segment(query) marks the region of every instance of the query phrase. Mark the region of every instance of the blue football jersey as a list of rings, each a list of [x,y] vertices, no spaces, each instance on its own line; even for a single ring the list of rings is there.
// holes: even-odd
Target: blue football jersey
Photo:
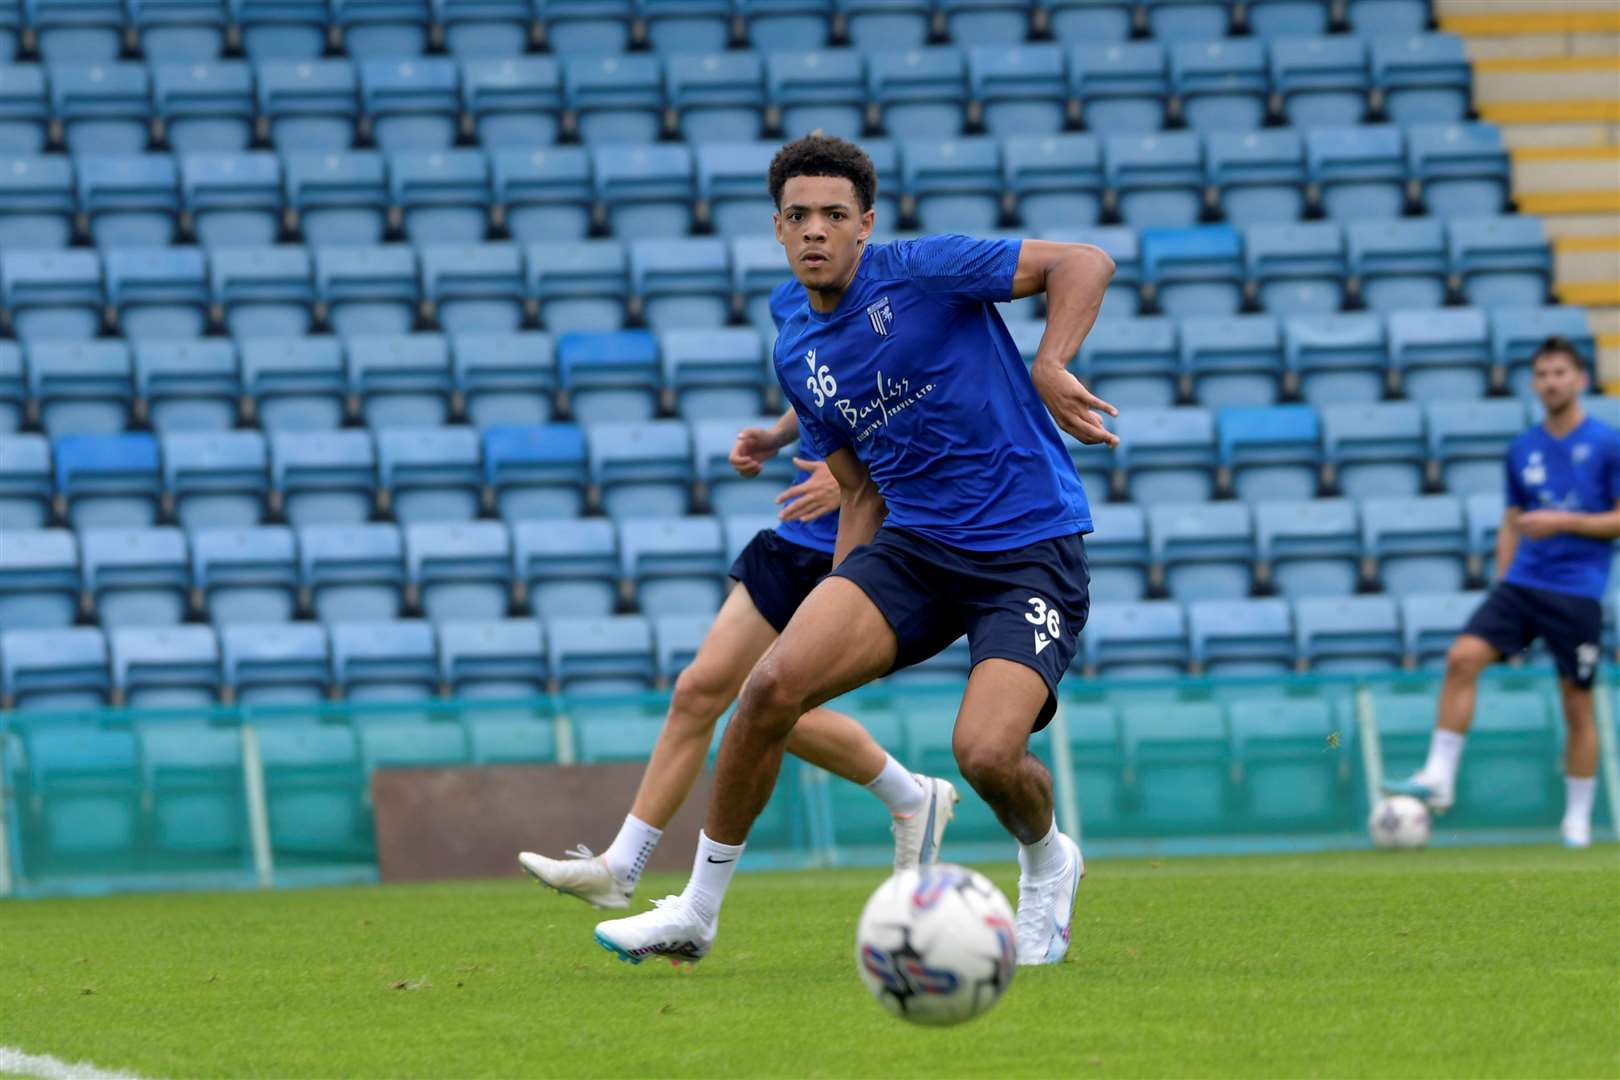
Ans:
[[[839,514],[834,511],[807,522],[799,521],[781,521],[776,529],[783,538],[795,544],[831,555],[835,548]],[[770,299],[771,311],[779,331],[790,316],[807,302],[805,290],[797,280],[791,277],[773,289]],[[794,455],[802,459],[820,460],[821,456],[812,449],[808,442],[801,439],[800,446]],[[810,475],[806,470],[798,470],[793,481],[794,486],[802,482]]]
[[[783,324],[772,356],[778,377],[799,417],[802,441],[823,457],[846,447],[864,462],[888,505],[887,523],[969,551],[1005,551],[1057,536],[1091,531],[1091,515],[1078,474],[993,303],[1009,300],[1021,242],[946,235],[869,246],[836,310],[823,314],[804,303]]]
[[[1612,510],[1620,499],[1620,432],[1590,417],[1563,438],[1555,438],[1540,424],[1518,436],[1509,447],[1506,464],[1506,502],[1525,511],[1554,509],[1592,514]],[[1614,552],[1612,542],[1569,534],[1561,534],[1538,540],[1522,536],[1505,580],[1514,584],[1601,599],[1605,591]]]

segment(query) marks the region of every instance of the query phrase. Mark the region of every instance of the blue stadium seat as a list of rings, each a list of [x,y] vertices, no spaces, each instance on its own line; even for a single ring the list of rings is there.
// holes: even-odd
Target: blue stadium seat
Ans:
[[[549,676],[541,623],[532,619],[493,619],[489,620],[445,620],[437,625],[441,682],[456,698],[489,700],[537,698],[544,694]],[[466,717],[470,722],[479,715],[475,713]]]
[[[779,508],[775,500],[782,489],[791,483],[796,473],[791,459],[797,452],[796,446],[786,448],[765,462],[761,472],[753,478],[740,477],[729,463],[729,454],[738,432],[746,426],[770,426],[776,418],[754,416],[748,413],[730,413],[717,410],[705,413],[706,417],[733,417],[729,419],[692,418],[691,423],[697,479],[705,485],[708,504],[717,515],[767,515],[773,520]]]
[[[255,110],[252,68],[244,61],[206,61],[155,64],[151,69],[154,112],[163,121],[165,142],[174,152],[183,155],[198,153],[235,153],[247,150],[252,141]]]
[[[72,531],[52,529],[11,531],[8,527],[4,544],[0,544],[0,623],[8,629],[57,629],[72,626],[82,590],[78,539]]]
[[[646,331],[624,331],[608,333],[572,333],[563,335],[556,344],[561,386],[568,392],[574,417],[581,422],[651,420],[657,409],[660,380],[660,369],[656,338]]]
[[[602,517],[576,520],[520,521],[512,525],[515,576],[524,588],[529,608],[537,615],[546,619],[569,615],[604,616],[612,614],[619,592],[621,572],[617,533],[612,524]]]
[[[911,138],[951,139],[961,134],[965,123],[968,98],[966,57],[960,49],[937,47],[906,50],[888,50],[870,53],[867,58],[867,87],[870,99],[878,106],[885,130]]]
[[[31,155],[40,153],[46,146],[50,111],[44,67],[40,65],[7,63],[0,59],[0,153],[7,155]],[[11,54],[0,49],[0,58],[7,57]]]
[[[1060,46],[1048,44],[976,44],[967,51],[970,97],[978,104],[982,123],[989,134],[1000,137],[1056,134],[1064,129],[1067,100],[1064,56]]]
[[[1399,596],[1404,647],[1407,655],[1419,668],[1438,669],[1444,666],[1446,652],[1484,598],[1484,594],[1478,592],[1442,592],[1436,583],[1420,591],[1413,590]]]
[[[682,137],[690,143],[751,141],[760,135],[765,104],[764,65],[760,54],[749,52],[709,52],[705,53],[678,53],[664,58],[668,105],[676,112]]]
[[[1223,213],[1228,222],[1237,225],[1296,221],[1304,215],[1306,175],[1303,142],[1298,132],[1289,129],[1259,131],[1213,131],[1203,138],[1209,184],[1216,188]]]
[[[176,625],[184,620],[191,583],[189,553],[185,533],[173,528],[129,529],[82,529],[79,536],[84,589],[91,599],[98,622],[104,627]]]
[[[1405,206],[1407,170],[1403,134],[1395,125],[1364,125],[1340,127],[1309,127],[1305,132],[1308,178],[1318,186],[1320,202],[1327,217],[1340,222],[1364,222],[1399,218]]]
[[[234,426],[242,391],[235,347],[229,340],[195,341],[144,341],[133,347],[136,394],[147,404],[149,423],[160,435],[184,431],[226,431]]]
[[[406,563],[409,582],[426,617],[436,623],[449,619],[480,620],[498,619],[506,615],[513,577],[513,558],[510,538],[504,524],[492,521],[414,523],[404,529]]]
[[[157,440],[147,433],[132,433],[113,435],[67,435],[53,440],[55,489],[66,505],[66,517],[74,528],[144,528],[156,523],[161,486]]]
[[[1279,316],[1331,316],[1344,304],[1349,271],[1343,234],[1336,222],[1302,222],[1286,224],[1254,225],[1244,230],[1245,261],[1249,279],[1255,283],[1257,299],[1266,311]]]
[[[1101,605],[1091,613],[1081,638],[1081,645],[1086,667],[1097,675],[1110,678],[1173,678],[1185,673],[1190,659],[1190,649],[1182,604],[1175,601],[1161,600]]]
[[[52,113],[61,126],[67,151],[79,155],[139,155],[148,145],[152,112],[148,69],[140,63],[93,62],[87,63],[51,63],[48,69]]]
[[[1212,225],[1189,228],[1145,228],[1142,238],[1142,254],[1145,280],[1155,287],[1157,301],[1162,311],[1175,317],[1234,315],[1241,308],[1245,278],[1241,235],[1229,226]]]
[[[1505,508],[1505,494],[1499,490],[1468,495],[1464,500],[1465,518],[1468,536],[1468,553],[1475,568],[1486,581],[1495,581],[1495,556],[1496,543]]]
[[[582,146],[529,151],[508,147],[495,150],[491,155],[493,196],[513,240],[522,244],[583,240],[589,230],[593,192],[590,157]]]
[[[243,809],[246,803],[242,737],[238,730],[204,723],[177,722],[152,725],[138,729],[143,804],[150,814],[148,840],[152,853],[168,863],[201,869],[239,870],[251,861],[251,837]]]
[[[202,249],[193,247],[171,248],[114,248],[103,255],[108,305],[116,312],[118,325],[124,337],[132,341],[147,340],[196,339],[207,329],[209,296],[206,265]]]
[[[835,7],[843,16],[848,37],[856,48],[863,51],[873,51],[880,48],[915,48],[924,44],[929,35],[932,13],[931,0],[835,0]]]
[[[384,159],[375,151],[310,153],[283,153],[287,205],[298,213],[299,226],[306,243],[315,247],[338,245],[374,245],[383,242],[389,199]]]
[[[1406,396],[1417,401],[1483,397],[1488,386],[1490,358],[1487,321],[1484,311],[1466,308],[1423,312],[1405,310],[1393,312],[1387,321],[1392,365],[1400,372]]]
[[[719,237],[672,240],[634,240],[629,246],[632,291],[639,302],[642,318],[653,331],[723,327],[728,320],[731,300],[727,242]]]
[[[128,730],[72,729],[31,732],[27,738],[29,833],[38,839],[23,847],[23,857],[32,873],[102,873],[136,868],[132,855],[142,831],[141,791],[135,735]]]
[[[388,155],[389,200],[402,211],[404,233],[413,244],[476,244],[483,241],[489,228],[489,214],[493,198],[486,157],[477,149],[456,149],[437,151],[400,151]]]
[[[937,0],[936,7],[944,16],[947,36],[959,43],[975,43],[1011,45],[1023,42],[1030,34],[1031,18],[1035,4],[1030,0]]]
[[[1116,192],[1119,212],[1125,223],[1139,229],[1151,227],[1192,227],[1198,222],[1204,198],[1204,176],[1201,142],[1193,132],[1169,132],[1160,134],[1109,136],[1104,143],[1104,164],[1109,187]]]
[[[729,562],[725,557],[720,521],[712,517],[682,518],[633,518],[622,521],[620,550],[624,578],[632,584],[640,611],[649,617],[717,612],[725,595]]]
[[[0,248],[11,250],[65,248],[72,239],[75,193],[71,162],[64,156],[14,157],[0,162]],[[0,129],[5,114],[0,111]],[[5,106],[0,98],[0,110]]]
[[[222,681],[218,641],[213,629],[207,626],[191,625],[183,626],[120,626],[109,631],[110,660],[114,689],[125,706],[138,709],[187,709],[206,708],[217,702]]]
[[[527,292],[537,299],[542,320],[554,334],[615,331],[625,323],[630,287],[628,259],[624,246],[614,241],[588,241],[569,244],[543,244],[531,246],[526,252]]]
[[[310,252],[302,246],[286,245],[271,247],[228,247],[212,251],[209,261],[212,301],[221,307],[226,328],[237,338],[297,337],[308,332],[312,325],[315,297]]]
[[[334,338],[275,337],[271,338],[243,338],[240,345],[243,388],[252,401],[261,426],[268,431],[316,431],[336,429],[343,423],[346,380],[342,347]]]
[[[1092,43],[1089,34],[1083,43],[1069,50],[1070,97],[1079,98],[1081,114],[1088,129],[1103,136],[1125,136],[1158,130],[1166,125],[1168,104],[1171,94],[1165,46],[1155,42],[1124,42]]]
[[[95,337],[99,326],[103,300],[100,265],[95,252],[82,250],[50,251],[0,250],[0,303],[9,309],[13,334],[26,345],[33,340],[71,339],[80,340]]]
[[[14,435],[0,434],[0,529],[37,529],[43,527],[49,515],[52,496],[52,469],[50,444],[45,437],[37,435]]]
[[[1405,652],[1396,602],[1389,596],[1346,596],[1303,596],[1294,603],[1294,622],[1298,655],[1317,673],[1389,671],[1399,668]]]
[[[334,683],[350,702],[392,702],[417,701],[433,697],[438,681],[436,648],[432,625],[419,620],[361,621],[346,616],[346,620],[329,624]],[[354,716],[357,729],[367,722],[386,722],[382,714]]]
[[[528,0],[432,0],[433,21],[442,27],[446,50],[460,61],[475,63],[521,57],[528,43],[533,10]]]
[[[485,483],[493,493],[500,516],[509,521],[578,517],[583,508],[588,477],[583,431],[575,424],[552,423],[525,427],[492,427],[484,432]]]
[[[14,342],[0,342],[0,435],[15,433],[23,424],[29,392],[24,376],[22,351]]]
[[[195,153],[181,158],[180,175],[183,204],[191,216],[192,226],[200,244],[211,249],[275,244],[280,232],[283,213],[283,180],[279,158],[271,153],[231,153]]]
[[[279,510],[295,528],[310,525],[359,525],[371,518],[377,489],[376,453],[371,434],[364,430],[325,431],[292,429],[270,432],[272,490]]]
[[[778,147],[772,143],[712,143],[696,146],[697,194],[707,209],[708,220],[714,232],[727,237],[769,235],[775,207],[760,179],[765,176]]]
[[[327,653],[326,628],[319,623],[297,622],[293,623],[228,623],[219,628],[220,673],[235,695],[235,701],[246,706],[287,706],[291,704],[321,704],[326,698],[326,688],[332,674],[332,661]],[[264,725],[264,717],[254,717],[254,725]]]
[[[977,233],[995,229],[999,225],[1002,183],[998,144],[992,139],[975,138],[940,142],[918,140],[901,143],[901,159],[904,190],[915,200],[915,214],[924,232]]]
[[[1086,538],[1086,550],[1090,574],[1089,591],[1094,602],[1134,602],[1143,599],[1147,591],[1150,556],[1146,518],[1142,509],[1131,505],[1094,503],[1091,508],[1095,531]]]
[[[1131,35],[1138,5],[1133,0],[1042,0],[1040,7],[1045,10],[1048,31],[1055,40],[1066,43],[1097,42],[1125,42]]]
[[[1090,135],[1058,135],[1007,138],[1002,144],[1003,189],[1013,196],[1019,217],[1026,228],[1038,230],[1094,225],[1101,214],[1104,184],[1100,143]]]
[[[1376,312],[1439,308],[1446,298],[1447,270],[1443,224],[1435,218],[1353,222],[1346,224],[1347,250],[1351,274],[1357,279],[1363,304]]]
[[[589,453],[592,480],[600,487],[602,507],[614,518],[677,516],[687,513],[693,476],[689,428],[680,421],[652,421],[640,423],[600,423],[590,426]]]
[[[1368,110],[1367,96],[1370,85],[1366,42],[1352,37],[1321,35],[1286,36],[1269,42],[1271,88],[1280,96],[1282,114],[1290,124],[1303,129],[1355,125],[1362,121]]]
[[[1060,437],[1083,483],[1088,499],[1094,506],[1113,498],[1113,478],[1116,468],[1116,455],[1111,449],[1104,446],[1089,446],[1082,444],[1067,433],[1060,431]],[[1104,416],[1104,425],[1110,432],[1118,428],[1113,418]]]
[[[258,524],[264,513],[265,498],[268,492],[268,454],[264,436],[255,430],[164,434],[161,447],[166,492],[173,505],[175,517],[186,528],[243,528]]]
[[[1470,305],[1491,309],[1514,306],[1535,307],[1546,301],[1553,272],[1552,257],[1542,220],[1527,215],[1476,219],[1450,219],[1446,228],[1451,268],[1460,278],[1463,295]]]
[[[128,346],[118,340],[78,341],[29,344],[26,348],[28,394],[35,402],[41,426],[48,435],[80,434],[115,435],[127,426],[135,389]]]
[[[635,11],[643,23],[647,40],[653,49],[665,53],[712,53],[726,48],[731,36],[731,23],[734,7],[732,0],[636,0]]]
[[[1149,539],[1154,564],[1162,568],[1165,584],[1172,597],[1181,602],[1210,599],[1236,599],[1248,596],[1254,583],[1255,539],[1249,506],[1232,502],[1201,503],[1156,503],[1148,505]]]
[[[1458,402],[1433,401],[1425,406],[1428,443],[1431,458],[1437,465],[1446,490],[1455,495],[1471,495],[1481,493],[1502,493],[1503,465],[1508,446],[1527,426],[1526,411],[1521,401],[1510,399]]]
[[[270,141],[280,152],[344,152],[353,145],[359,106],[358,79],[353,65],[346,59],[311,59],[294,61],[273,60],[258,63],[256,73],[258,111],[267,128]]]
[[[736,237],[730,241],[730,263],[732,270],[732,291],[742,298],[746,320],[769,342],[774,340],[776,326],[770,307],[770,294],[785,278],[787,266],[784,250],[772,235]]]
[[[404,607],[405,571],[401,530],[390,524],[364,524],[360,525],[317,525],[298,528],[298,540],[301,580],[310,595],[310,604],[317,618],[327,623],[343,619],[379,620],[397,618]]]
[[[1356,498],[1393,495],[1414,496],[1421,491],[1427,454],[1420,406],[1405,402],[1346,404],[1323,403],[1320,407],[1325,461],[1334,467],[1337,486],[1346,495]]]
[[[464,426],[440,427],[389,428],[376,432],[378,472],[384,496],[388,499],[395,520],[404,525],[422,522],[463,522],[477,517],[482,486],[481,439],[476,429]]]
[[[1132,828],[1149,830],[1153,835],[1211,834],[1230,820],[1231,782],[1233,774],[1232,749],[1223,707],[1211,701],[1167,704],[1128,704],[1120,707],[1127,775],[1132,779],[1127,788]]]
[[[1384,590],[1400,597],[1419,592],[1440,592],[1460,589],[1464,584],[1466,536],[1461,500],[1451,496],[1429,496],[1413,498],[1365,498],[1361,502],[1363,554],[1376,562]]]
[[[7,620],[5,631],[0,631],[0,688],[9,707],[19,709],[68,709],[99,708],[107,703],[111,688],[104,634],[94,626],[53,629],[31,629]]]
[[[243,50],[252,61],[276,60],[281,61],[313,59],[320,56],[325,47],[330,13],[326,0],[230,0],[231,21],[240,28]]]
[[[767,362],[759,335],[752,328],[724,328],[712,330],[672,330],[660,335],[663,383],[674,392],[677,412],[693,422],[707,417],[750,416],[762,412],[767,381]]]
[[[1214,676],[1276,676],[1292,674],[1295,666],[1295,643],[1289,602],[1279,598],[1241,600],[1199,600],[1188,605],[1188,625],[1192,659],[1203,674]]]
[[[621,616],[550,618],[546,620],[547,642],[552,673],[562,692],[569,694],[621,694],[636,693],[651,689],[656,677],[656,665],[650,623],[641,616]]]
[[[1316,495],[1321,462],[1321,453],[1317,414],[1311,406],[1298,404],[1263,407],[1235,407],[1222,409],[1217,417],[1221,464],[1229,471],[1231,486],[1238,498],[1251,503],[1266,499],[1309,499]]]
[[[338,335],[409,333],[415,323],[420,294],[414,249],[403,244],[377,247],[323,247],[315,249],[315,280],[318,299],[327,306],[327,320]]]
[[[465,110],[472,120],[479,144],[487,149],[512,149],[530,152],[532,148],[550,146],[557,138],[563,106],[561,70],[555,57],[515,56],[466,60],[461,65],[461,86]],[[526,12],[527,4],[519,0],[520,5]]]
[[[1199,39],[1173,42],[1169,50],[1172,88],[1181,101],[1182,116],[1193,130],[1203,132],[1258,130],[1265,121],[1269,92],[1266,48],[1262,42],[1242,39],[1224,40]]]
[[[1117,463],[1126,476],[1126,487],[1133,500],[1144,505],[1166,502],[1199,502],[1212,497],[1217,463],[1214,414],[1201,408],[1127,409],[1116,421],[1120,444],[1115,451]]]
[[[1384,37],[1395,34],[1417,34],[1426,31],[1431,21],[1430,0],[1346,0],[1344,11],[1346,21],[1352,32],[1362,37]]]
[[[1163,317],[1101,319],[1081,343],[1077,371],[1088,387],[1105,400],[1123,409],[1144,407],[1163,409],[1175,405],[1181,363],[1176,321]]]
[[[828,43],[833,19],[833,0],[738,0],[738,10],[747,29],[747,36],[753,48],[767,53],[785,50],[820,49]]]
[[[348,390],[360,403],[360,412],[368,428],[432,427],[444,424],[448,418],[452,388],[448,345],[442,336],[436,334],[359,335],[345,341]]]
[[[1252,32],[1274,46],[1278,39],[1318,38],[1327,35],[1332,5],[1331,0],[1246,0],[1245,17]]]
[[[191,532],[190,540],[192,579],[211,622],[216,626],[241,623],[268,624],[287,622],[295,615],[300,578],[296,544],[292,529],[276,526],[235,529],[204,529]]]
[[[734,562],[751,541],[762,531],[774,531],[780,522],[774,513],[769,512],[729,514],[722,519],[722,526],[725,537],[727,557]]]
[[[430,14],[427,0],[330,0],[333,20],[342,30],[345,51],[356,59],[365,60],[377,57],[411,56],[422,53],[426,46]]]
[[[605,208],[607,222],[614,234],[624,240],[685,237],[689,231],[694,193],[691,152],[680,144],[636,145],[608,145],[592,149],[592,167],[596,194]]]
[[[155,247],[170,244],[175,235],[180,207],[178,172],[174,159],[164,154],[81,154],[75,162],[80,209],[88,215],[91,237],[99,247]]]
[[[862,134],[867,100],[862,53],[859,49],[799,50],[796,46],[791,50],[766,54],[766,73],[769,102],[779,110],[781,131],[790,139],[820,129],[823,133],[854,140]],[[871,49],[904,47],[900,41],[890,40]]]
[[[1508,154],[1499,128],[1488,123],[1466,123],[1442,125],[1414,125],[1406,130],[1409,172],[1420,186],[1428,213],[1442,218],[1477,217],[1502,213],[1508,196],[1510,176]]]
[[[1230,27],[1232,0],[1144,0],[1147,16],[1147,25],[1152,36],[1166,41],[1204,41],[1225,37]]]
[[[654,618],[653,625],[659,677],[671,686],[684,669],[689,666],[699,651],[714,621],[712,616],[704,614],[683,615],[676,614]]]
[[[1471,68],[1460,37],[1450,34],[1414,34],[1403,37],[1384,34],[1370,41],[1370,61],[1374,85],[1382,92],[1384,111],[1393,122],[1404,125],[1428,123],[1451,123],[1464,120],[1468,112],[1471,88]]]
[[[1492,358],[1494,363],[1504,371],[1506,385],[1518,397],[1530,397],[1532,376],[1530,361],[1536,350],[1547,337],[1556,335],[1569,338],[1589,361],[1595,354],[1595,343],[1585,309],[1573,307],[1495,307],[1489,312]]]
[[[1131,227],[1107,227],[1087,229],[1043,231],[1042,238],[1062,242],[1089,243],[1101,248],[1115,261],[1115,274],[1104,294],[1100,315],[1109,319],[1137,315],[1140,304],[1141,265],[1138,232]]]
[[[455,61],[447,57],[393,56],[366,60],[359,65],[359,84],[362,106],[369,119],[371,138],[383,152],[444,150],[455,144],[461,106],[458,69]]]
[[[553,416],[553,396],[557,383],[556,363],[551,336],[541,333],[457,333],[450,337],[453,381],[463,400],[463,407],[469,421],[481,430],[500,425],[537,425],[547,423]]]
[[[565,55],[580,53],[623,53],[629,46],[633,13],[631,0],[546,0],[537,13],[544,25],[547,42],[554,54]]]
[[[1308,499],[1296,501],[1258,501],[1254,506],[1258,558],[1267,569],[1266,576],[1275,591],[1288,598],[1347,596],[1355,591],[1359,576],[1359,524],[1356,504],[1350,499]]]
[[[1277,320],[1268,315],[1241,315],[1229,317],[1189,317],[1180,322],[1181,370],[1191,378],[1195,397],[1205,408],[1222,409],[1233,406],[1265,406],[1277,402],[1284,368],[1281,333]]]
[[[600,55],[580,55],[560,54],[565,56],[564,79],[568,104],[575,117],[580,138],[589,146],[617,143],[649,143],[655,141],[661,129],[664,103],[661,64],[658,57],[644,54]]]

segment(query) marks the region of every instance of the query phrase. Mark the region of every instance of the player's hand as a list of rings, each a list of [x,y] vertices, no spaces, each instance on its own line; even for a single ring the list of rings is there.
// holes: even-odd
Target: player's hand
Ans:
[[[1118,409],[1091,393],[1067,368],[1054,365],[1048,366],[1037,363],[1030,372],[1042,401],[1059,426],[1083,444],[1117,446],[1118,436],[1107,430],[1099,413],[1117,417]]]
[[[786,489],[776,497],[776,504],[789,503],[778,513],[781,521],[810,521],[839,509],[841,501],[841,491],[837,481],[824,461],[812,461],[796,458],[792,460],[795,466],[808,472],[809,476],[802,482]]]
[[[1517,531],[1522,535],[1531,539],[1541,540],[1567,531],[1566,512],[1555,510],[1536,510],[1520,513],[1516,521]]]
[[[761,428],[745,428],[739,432],[729,457],[729,464],[743,477],[755,477],[761,472],[765,461],[776,455],[778,449],[774,444],[770,432]]]

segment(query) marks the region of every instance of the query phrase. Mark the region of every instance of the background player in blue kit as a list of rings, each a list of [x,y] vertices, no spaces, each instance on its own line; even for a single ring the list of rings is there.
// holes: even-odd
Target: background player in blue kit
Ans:
[[[1546,409],[1545,421],[1515,438],[1506,458],[1506,508],[1497,538],[1496,584],[1449,650],[1435,728],[1425,765],[1410,779],[1385,785],[1388,792],[1416,795],[1439,812],[1451,807],[1465,737],[1472,723],[1478,677],[1488,665],[1523,652],[1538,637],[1544,641],[1558,669],[1568,736],[1566,747],[1566,808],[1560,831],[1567,846],[1589,846],[1598,746],[1591,689],[1600,654],[1603,597],[1620,528],[1620,432],[1584,414],[1579,400],[1588,383],[1584,364],[1570,341],[1553,337],[1542,344],[1533,358],[1534,390]]]
[[[963,774],[1018,840],[1021,873],[1016,938],[1020,964],[1054,963],[1067,951],[1074,896],[1084,869],[1078,846],[1055,828],[1050,775],[1026,747],[1029,735],[1047,723],[1090,605],[1083,534],[1091,529],[1090,509],[1057,425],[1086,443],[1115,442],[1095,410],[1113,412],[1065,369],[1096,318],[1114,264],[1093,246],[944,237],[870,246],[875,173],[864,151],[840,139],[809,135],[782,148],[769,170],[776,234],[810,300],[783,325],[773,354],[777,374],[797,414],[804,443],[824,456],[844,493],[833,571],[805,602],[746,682],[720,751],[717,782],[686,891],[644,914],[598,925],[598,942],[630,960],[654,954],[700,960],[714,941],[719,907],[752,823],[769,798],[796,718],[811,707],[899,668],[920,662],[966,633],[974,665],[954,729],[953,750]],[[1042,291],[1048,295],[1048,323],[1033,366],[1027,370],[993,303]]]

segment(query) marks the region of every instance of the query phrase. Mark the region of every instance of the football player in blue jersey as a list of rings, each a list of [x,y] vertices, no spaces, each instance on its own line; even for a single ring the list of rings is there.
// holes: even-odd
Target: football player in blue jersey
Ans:
[[[739,583],[729,594],[691,664],[677,678],[667,715],[629,812],[610,846],[598,856],[582,844],[562,859],[522,851],[519,864],[542,884],[602,908],[625,909],[666,826],[691,792],[702,769],[718,718],[734,701],[744,679],[816,584],[828,573],[837,533],[838,485],[822,461],[805,448],[793,459],[799,470],[794,483],[776,498],[783,506],[777,528],[760,531],[735,560],[729,575]],[[891,812],[895,869],[934,862],[959,796],[950,781],[909,773],[848,715],[817,707],[795,724],[788,751],[872,791]],[[758,476],[764,461],[799,438],[797,419],[790,409],[773,427],[742,430],[729,460],[742,476]],[[791,279],[772,292],[772,311],[779,324],[805,303],[805,290]]]
[[[1494,586],[1449,650],[1433,734],[1425,764],[1412,778],[1384,785],[1388,793],[1418,796],[1439,813],[1452,806],[1459,763],[1473,717],[1478,678],[1487,666],[1524,652],[1538,637],[1544,642],[1557,667],[1568,735],[1565,752],[1566,807],[1561,826],[1562,842],[1571,847],[1589,846],[1598,748],[1591,689],[1601,653],[1602,602],[1620,529],[1620,432],[1585,414],[1580,399],[1589,382],[1584,362],[1568,339],[1548,338],[1533,357],[1533,389],[1545,408],[1545,420],[1512,440],[1506,456],[1506,507],[1497,537]]]
[[[961,772],[1019,842],[1020,878],[1016,939],[1019,964],[1056,963],[1068,949],[1073,903],[1084,866],[1077,845],[1055,827],[1050,774],[1027,749],[1028,737],[1048,723],[1090,605],[1083,534],[1091,530],[1090,508],[1058,427],[1085,443],[1116,443],[1099,413],[1115,411],[1084,388],[1066,367],[1093,324],[1114,268],[1107,254],[1089,245],[941,237],[870,245],[876,175],[863,150],[843,140],[812,134],[782,147],[768,171],[776,234],[809,301],[783,323],[774,351],[774,369],[798,417],[802,443],[824,457],[843,494],[832,574],[816,587],[747,679],[720,751],[716,784],[687,889],[647,913],[598,925],[598,943],[630,960],[656,954],[696,961],[714,941],[721,901],[752,823],[770,796],[797,717],[830,698],[929,657],[966,634],[974,663],[954,727],[953,750]],[[1047,326],[1033,365],[1027,369],[994,304],[1039,293],[1048,296]]]

